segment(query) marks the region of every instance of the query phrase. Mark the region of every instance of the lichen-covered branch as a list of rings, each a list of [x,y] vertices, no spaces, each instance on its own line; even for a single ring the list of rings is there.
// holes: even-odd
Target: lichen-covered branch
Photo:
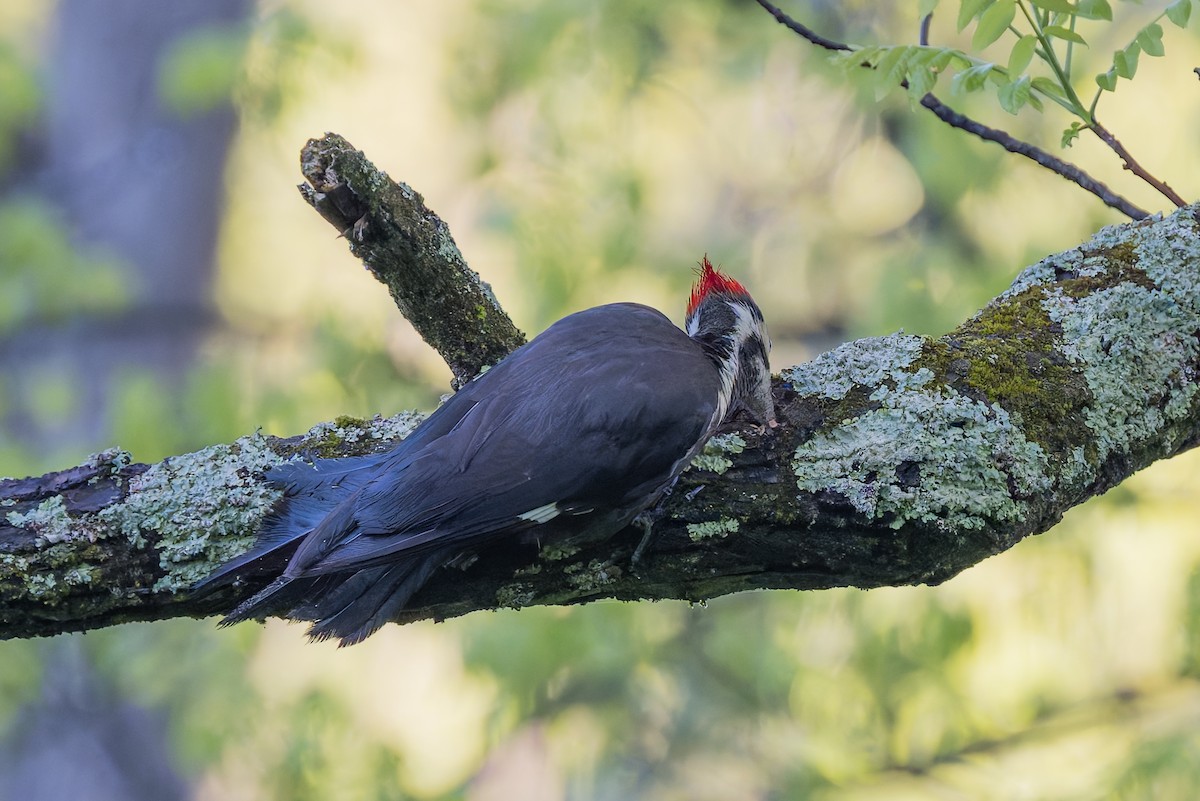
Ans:
[[[316,426],[304,436],[282,439],[257,433],[152,465],[132,464],[128,453],[115,448],[97,455],[77,467],[39,477],[0,480],[0,638],[45,635],[93,628],[127,621],[206,615],[221,610],[222,600],[190,598],[186,590],[221,563],[247,549],[282,493],[262,479],[263,470],[288,459],[361,454],[384,448],[406,434],[422,417],[406,412],[393,418],[366,420],[343,418]]]
[[[446,224],[424,204],[422,196],[403,183],[395,183],[341,136],[331,133],[308,142],[301,152],[301,168],[307,183],[299,185],[302,196],[347,239],[350,249],[387,288],[399,308],[423,338],[440,353],[453,372],[455,389],[524,343],[524,337],[498,303],[489,286],[468,267]]]
[[[938,582],[1055,524],[1067,509],[1114,486],[1136,470],[1198,444],[1200,430],[1200,206],[1190,206],[1171,216],[1105,229],[1078,248],[1045,259],[1022,272],[1010,289],[950,334],[936,339],[898,334],[851,342],[805,365],[785,370],[775,383],[779,429],[728,432],[714,439],[658,511],[655,541],[635,567],[630,559],[640,533],[629,529],[606,542],[536,547],[499,543],[470,562],[438,571],[405,619],[442,618],[498,606],[575,603],[599,598],[699,600],[750,588],[864,587]],[[107,452],[74,469],[35,478],[0,481],[0,637],[43,635],[128,621],[220,613],[256,589],[237,585],[207,598],[188,595],[191,583],[248,546],[279,494],[261,479],[262,470],[284,459],[356,454],[386,448],[416,424],[415,414],[388,419],[334,421],[288,441],[256,434],[151,466],[130,464],[124,452]]]

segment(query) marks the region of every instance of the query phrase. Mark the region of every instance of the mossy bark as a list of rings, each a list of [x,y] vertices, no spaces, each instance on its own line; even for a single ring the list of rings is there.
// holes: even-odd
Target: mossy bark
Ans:
[[[1067,509],[1114,486],[1138,469],[1196,445],[1200,434],[1200,213],[1193,205],[1171,216],[1103,230],[1086,244],[1033,265],[1002,295],[954,331],[938,339],[900,335],[855,341],[780,375],[773,386],[780,427],[765,431],[731,425],[738,435],[718,438],[657,510],[653,544],[633,563],[641,532],[629,529],[606,541],[519,546],[500,542],[437,572],[403,620],[448,617],[499,606],[578,603],[600,598],[701,600],[751,588],[816,588],[936,583],[1055,524]],[[280,494],[262,480],[263,469],[287,458],[360,454],[387,448],[420,419],[412,415],[371,421],[339,419],[291,441],[255,436],[151,466],[131,464],[116,450],[77,468],[36,478],[0,481],[0,637],[45,635],[126,621],[215,614],[228,609],[258,589],[252,581],[204,598],[188,594],[191,583],[249,544]],[[355,194],[367,207],[400,190],[383,179],[365,182]],[[369,213],[369,227],[388,215]]]
[[[341,136],[331,133],[308,142],[301,153],[301,170],[308,182],[299,186],[302,196],[345,237],[350,249],[387,288],[402,313],[424,339],[440,353],[453,372],[455,389],[524,343],[524,337],[498,303],[489,286],[468,267],[445,222],[426,206],[422,196],[405,184],[394,182]]]

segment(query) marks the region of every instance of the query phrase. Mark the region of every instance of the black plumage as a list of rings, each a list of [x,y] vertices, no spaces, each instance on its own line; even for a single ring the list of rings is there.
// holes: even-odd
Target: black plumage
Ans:
[[[690,336],[653,308],[627,303],[599,306],[564,318],[454,395],[393,450],[376,456],[287,464],[266,476],[286,489],[286,501],[251,551],[227,564],[203,582],[204,589],[223,585],[243,575],[276,574],[274,582],[234,610],[224,623],[275,614],[314,622],[310,632],[316,638],[338,637],[344,644],[360,641],[397,614],[437,569],[458,555],[498,539],[534,534],[542,541],[564,532],[605,535],[623,528],[660,496],[700,449],[731,407],[744,406],[770,419],[765,333],[760,312],[739,285],[704,267],[725,281],[694,297],[688,311]],[[719,304],[718,327],[704,324],[702,302]],[[757,379],[736,375],[750,359],[762,357]],[[735,302],[752,311],[728,319]]]

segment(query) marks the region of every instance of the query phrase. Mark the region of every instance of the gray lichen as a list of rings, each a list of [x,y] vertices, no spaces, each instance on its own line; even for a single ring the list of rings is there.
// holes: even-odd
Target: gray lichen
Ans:
[[[340,448],[346,444],[371,441],[390,442],[403,439],[424,419],[425,415],[414,411],[405,411],[389,417],[375,416],[371,418],[362,418],[342,416],[330,421],[321,422],[314,426],[304,435],[302,453],[314,453],[318,456],[330,457],[338,455]]]
[[[95,571],[95,567],[88,565],[82,565],[70,569],[64,574],[63,579],[68,585],[88,585],[92,583]]]
[[[1028,441],[1003,408],[941,390],[892,391],[882,387],[872,396],[882,407],[812,437],[794,453],[793,467],[799,487],[807,492],[833,491],[845,497],[856,510],[872,518],[886,519],[894,529],[914,520],[934,523],[947,530],[981,528],[987,520],[1016,520],[1022,516],[1025,506],[1010,493],[1010,481],[1018,498],[1027,497],[1050,487],[1045,475],[1046,461],[1042,448]]]
[[[1127,453],[1135,443],[1154,437],[1167,422],[1186,417],[1197,389],[1196,377],[1180,369],[1180,365],[1196,362],[1198,343],[1190,329],[1196,317],[1166,293],[1127,282],[1076,300],[1064,295],[1049,296],[1044,304],[1050,318],[1063,326],[1063,353],[1072,361],[1081,365],[1094,401],[1085,412],[1087,424],[1094,434],[1100,461],[1115,453]]]
[[[405,411],[389,417],[377,415],[371,418],[358,418],[340,417],[333,421],[317,424],[306,435],[306,439],[325,439],[332,436],[343,442],[357,442],[369,439],[374,440],[394,440],[401,439],[409,433],[424,419],[425,415],[414,411]]]
[[[1200,356],[1200,344],[1196,337],[1196,317],[1200,310],[1200,229],[1194,211],[1185,208],[1156,224],[1104,228],[1079,250],[1104,255],[1103,266],[1080,271],[1080,275],[1118,277],[1122,282],[1077,297],[1061,290],[1048,292],[1042,304],[1049,318],[1062,326],[1062,353],[1081,368],[1093,401],[1084,416],[1095,438],[1098,462],[1114,454],[1127,454],[1139,444],[1160,437],[1164,427],[1187,418],[1196,402],[1197,376],[1193,367]],[[1095,475],[1093,470],[1081,476],[1085,480]]]
[[[83,462],[83,466],[97,469],[106,467],[111,474],[115,474],[132,462],[132,455],[127,451],[117,447],[112,447],[100,452],[92,454]]]
[[[536,598],[536,593],[530,584],[522,582],[514,582],[501,586],[496,593],[496,605],[501,608],[507,608],[518,609],[529,605]]]
[[[581,563],[576,563],[568,566],[563,570],[567,581],[573,588],[582,592],[592,592],[600,589],[619,580],[623,574],[623,570],[612,561],[593,559],[586,566]]]
[[[9,512],[6,517],[9,524],[33,532],[41,545],[67,542],[79,536],[79,532],[67,510],[62,495],[57,495],[48,498],[32,511],[25,513]]]
[[[738,531],[741,523],[736,519],[730,518],[723,518],[718,520],[687,524],[686,529],[691,540],[697,542],[708,539],[723,538]]]
[[[53,606],[70,596],[73,586],[90,585],[102,571],[112,538],[124,538],[133,549],[152,549],[163,575],[154,581],[152,591],[166,593],[184,591],[224,562],[250,548],[263,522],[283,493],[263,478],[264,472],[292,455],[317,453],[347,443],[394,442],[410,432],[423,417],[409,411],[389,418],[358,419],[345,418],[315,427],[299,444],[287,445],[258,434],[169,459],[120,479],[120,473],[131,462],[128,452],[115,448],[92,455],[81,466],[94,472],[89,484],[104,480],[126,481],[121,498],[94,512],[69,509],[64,495],[52,495],[31,508],[8,498],[0,512],[0,521],[30,532],[36,555],[0,554],[0,581],[21,589],[16,596]]]
[[[844,344],[804,364],[782,370],[780,376],[800,394],[841,400],[856,386],[874,389],[888,379],[907,386],[920,387],[934,377],[928,370],[911,372],[907,369],[921,355],[926,339],[898,332],[887,336],[866,338]]]
[[[112,531],[128,538],[135,547],[145,546],[147,533],[157,534],[159,562],[165,574],[154,586],[155,591],[177,591],[193,584],[223,562],[250,548],[261,522],[283,493],[261,480],[261,473],[281,460],[259,433],[160,462],[132,480],[125,500],[101,511],[98,518]]]
[[[784,374],[799,392],[840,401],[856,386],[871,390],[866,399],[879,405],[837,420],[797,448],[793,464],[799,488],[812,493],[830,491],[843,495],[858,512],[898,527],[911,520],[931,522],[946,530],[967,530],[1023,518],[1029,502],[1059,487],[1077,489],[1095,479],[1104,460],[1151,442],[1174,448],[1168,428],[1196,413],[1200,351],[1196,320],[1200,310],[1200,248],[1195,210],[1185,208],[1162,222],[1106,228],[1078,249],[1046,258],[1023,272],[1010,289],[981,314],[991,313],[986,326],[977,319],[971,333],[1021,356],[1005,324],[1027,325],[1042,314],[1053,339],[1030,344],[1029,359],[1004,369],[1031,368],[1014,377],[995,365],[964,360],[960,349],[932,371],[923,366],[937,347],[921,356],[921,339],[896,335],[851,343]],[[988,399],[999,398],[1018,407],[1022,391],[1036,393],[1050,374],[1063,386],[1080,385],[1082,420],[1091,435],[1088,441],[1057,453],[1053,461],[1024,428],[1029,421]],[[1057,363],[1036,348],[1047,343],[1057,354]],[[950,337],[940,348],[963,348]],[[963,367],[947,367],[957,357]],[[1038,424],[1055,425],[1049,417]]]
[[[701,453],[692,460],[689,468],[708,471],[720,475],[725,473],[733,463],[727,454],[737,454],[743,452],[746,446],[746,441],[736,433],[729,433],[712,437],[704,446]]]

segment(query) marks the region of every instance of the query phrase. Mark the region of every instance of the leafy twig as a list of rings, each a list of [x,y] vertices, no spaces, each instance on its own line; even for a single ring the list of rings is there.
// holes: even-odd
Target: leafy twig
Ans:
[[[921,105],[949,125],[1001,146],[1010,152],[1026,157],[1095,195],[1107,205],[1135,220],[1145,219],[1149,214],[1118,194],[1077,166],[1058,158],[1031,144],[1018,139],[1004,131],[984,125],[950,108],[931,93],[926,93],[920,100]],[[826,38],[792,18],[768,0],[755,0],[778,22],[811,43],[831,51],[849,51],[853,49],[847,44]],[[922,37],[927,39],[927,27],[923,22]],[[901,85],[907,87],[907,81],[901,81]]]
[[[1161,193],[1179,208],[1186,205],[1185,201],[1164,182],[1156,178],[1143,168],[1124,147],[1095,117],[1095,108],[1104,88],[1098,91],[1090,107],[1085,109],[1070,80],[1070,55],[1072,42],[1068,39],[1067,66],[1063,67],[1039,20],[1029,12],[1025,2],[1017,0],[1017,5],[1024,14],[1042,47],[1045,60],[1057,77],[1060,87],[1067,93],[1068,109],[1082,120],[1084,127],[1090,130],[1121,158],[1124,167]],[[1073,28],[1076,17],[1072,15],[1071,22]]]

